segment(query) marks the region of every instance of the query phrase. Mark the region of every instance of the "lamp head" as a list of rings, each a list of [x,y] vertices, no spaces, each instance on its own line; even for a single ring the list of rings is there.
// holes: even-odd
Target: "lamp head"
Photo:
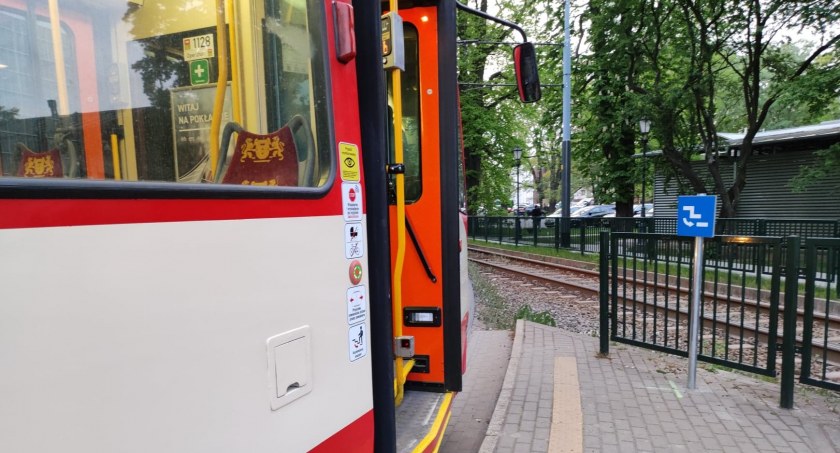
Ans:
[[[651,120],[647,119],[648,118],[643,118],[639,120],[639,126],[641,134],[646,135],[649,133],[651,124]]]

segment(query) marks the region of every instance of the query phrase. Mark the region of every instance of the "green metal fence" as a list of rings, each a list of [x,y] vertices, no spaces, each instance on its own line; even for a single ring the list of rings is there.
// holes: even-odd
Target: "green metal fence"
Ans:
[[[495,217],[473,216],[468,219],[468,233],[471,239],[493,242],[510,243],[543,247],[561,248],[583,252],[598,252],[600,248],[598,236],[601,231],[618,232],[637,232],[667,234],[676,234],[676,218],[655,217],[639,218],[571,218],[541,217],[537,219],[530,217]],[[722,235],[745,236],[761,236],[782,237],[795,235],[804,238],[840,238],[840,221],[796,219],[763,219],[730,218],[717,220],[717,232]],[[561,238],[566,231],[570,239],[568,244],[563,244]],[[518,235],[516,228],[519,224]]]
[[[738,235],[706,238],[700,315],[698,360],[774,377],[780,371],[780,407],[793,408],[795,376],[798,370],[800,383],[840,391],[840,295],[837,283],[840,279],[840,238],[759,237]],[[601,309],[601,354],[609,354],[609,340],[631,344],[686,357],[688,350],[694,238],[671,235],[628,232],[612,233],[605,232],[600,235]]]
[[[705,279],[700,315],[699,360],[770,376],[776,372],[777,327],[779,320],[779,289],[781,272],[782,242],[781,238],[720,236],[706,240],[706,247],[713,247],[731,257],[751,257],[755,262],[750,266],[735,266],[734,258],[704,269]],[[610,280],[609,303],[611,318],[610,339],[683,356],[688,355],[689,321],[689,306],[692,284],[694,238],[659,234],[613,233],[602,247],[608,247],[611,268],[606,278]],[[762,267],[765,260],[773,264],[774,273],[768,277],[748,270]]]
[[[840,331],[831,327],[840,323],[840,305],[837,301],[838,297],[838,286],[835,282],[840,281],[840,239],[811,239],[806,241],[804,272],[806,277],[802,345],[802,357],[800,382],[840,391],[840,363],[831,364],[829,353],[832,347],[840,347]],[[826,282],[817,294],[817,286],[818,278],[821,274],[825,276],[822,281]],[[815,319],[815,313],[824,315],[823,320]],[[821,346],[821,352],[816,351],[815,345]]]
[[[565,218],[541,217],[537,219],[530,217],[470,217],[468,223],[468,233],[471,239],[513,245],[523,245],[576,251],[582,254],[600,252],[599,233],[604,232],[616,233],[621,232],[676,234],[676,219],[659,217],[637,218]],[[803,238],[840,238],[840,221],[789,219],[733,219],[717,219],[717,230],[721,235],[742,236],[766,236],[783,238],[794,235]],[[774,271],[766,260],[757,268],[758,262],[752,254],[754,250],[724,250],[716,243],[712,243],[705,251],[709,266],[733,267],[749,272],[761,272],[770,276]],[[825,278],[836,278],[832,273],[820,273],[815,277],[819,283]],[[564,232],[567,239],[564,244]]]

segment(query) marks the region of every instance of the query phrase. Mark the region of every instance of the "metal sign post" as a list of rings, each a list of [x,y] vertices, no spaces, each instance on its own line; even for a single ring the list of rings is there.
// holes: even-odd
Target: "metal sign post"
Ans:
[[[716,210],[716,196],[708,196],[701,194],[697,196],[678,196],[678,210],[677,235],[695,237],[695,244],[693,268],[693,275],[692,296],[690,308],[689,343],[688,355],[689,359],[688,382],[688,389],[692,390],[696,389],[696,374],[698,350],[700,319],[700,302],[704,284],[704,237],[714,237]]]
[[[692,296],[690,307],[689,342],[689,346],[688,355],[689,359],[688,380],[688,389],[692,390],[696,389],[696,379],[698,340],[699,335],[700,309],[700,296],[703,290],[703,269],[704,241],[704,237],[696,236],[695,242]]]

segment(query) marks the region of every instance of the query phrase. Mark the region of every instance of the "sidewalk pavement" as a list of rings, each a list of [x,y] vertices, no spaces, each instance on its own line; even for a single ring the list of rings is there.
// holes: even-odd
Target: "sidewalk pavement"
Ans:
[[[488,424],[493,414],[506,372],[513,342],[513,333],[507,330],[474,330],[469,339],[467,370],[464,376],[463,386],[464,390],[457,395],[453,401],[450,420],[439,453],[473,453],[478,452],[486,433]]]
[[[598,339],[520,320],[517,324],[511,356],[494,412],[479,450],[474,449],[474,435],[461,445],[455,437],[474,415],[464,416],[463,409],[495,398],[497,379],[489,378],[490,384],[465,381],[465,391],[457,397],[450,426],[444,448],[458,445],[459,449],[448,451],[492,453],[550,452],[840,452],[840,395],[804,387],[797,390],[794,410],[779,409],[779,384],[734,372],[698,369],[696,390],[686,390],[686,359],[627,345],[612,345],[609,358],[597,358]],[[483,343],[488,336],[478,334],[473,351],[476,359],[469,363],[468,373],[481,370],[488,360],[495,366],[502,362],[498,346]]]

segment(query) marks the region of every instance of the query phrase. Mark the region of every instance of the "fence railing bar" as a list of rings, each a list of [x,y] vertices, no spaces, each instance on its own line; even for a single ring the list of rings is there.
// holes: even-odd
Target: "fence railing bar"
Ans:
[[[784,302],[785,308],[783,331],[784,333],[782,351],[783,357],[782,366],[780,406],[787,409],[793,408],[794,390],[794,378],[795,366],[794,362],[796,338],[796,307],[797,301],[796,292],[798,288],[799,266],[799,249],[800,241],[798,236],[789,236],[787,240],[788,246],[786,264],[785,298]]]

